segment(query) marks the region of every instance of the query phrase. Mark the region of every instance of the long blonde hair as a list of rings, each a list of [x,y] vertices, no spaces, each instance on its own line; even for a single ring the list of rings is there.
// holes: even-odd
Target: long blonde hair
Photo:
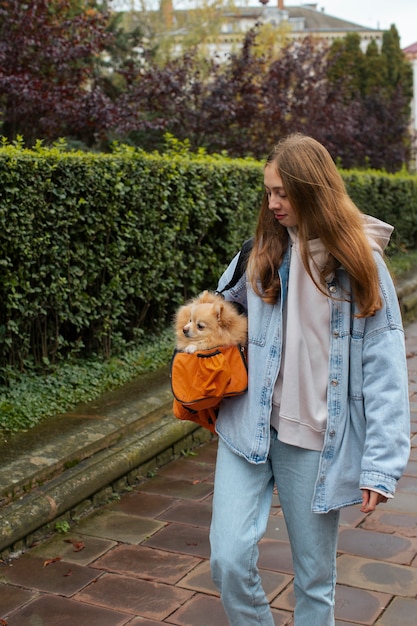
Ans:
[[[298,133],[289,136],[280,141],[268,157],[266,165],[274,164],[290,203],[296,215],[301,255],[305,269],[321,291],[327,295],[326,278],[342,265],[349,275],[354,299],[362,317],[372,316],[381,306],[381,300],[377,269],[372,250],[364,231],[362,214],[347,194],[343,180],[327,149],[313,138]],[[278,223],[268,205],[268,197],[264,194],[259,214],[253,249],[249,260],[248,271],[253,290],[266,302],[275,303],[280,292],[280,280],[277,272],[288,245],[288,230]],[[317,284],[311,272],[308,240],[319,237],[328,253],[328,258],[324,267],[318,268],[321,284]]]

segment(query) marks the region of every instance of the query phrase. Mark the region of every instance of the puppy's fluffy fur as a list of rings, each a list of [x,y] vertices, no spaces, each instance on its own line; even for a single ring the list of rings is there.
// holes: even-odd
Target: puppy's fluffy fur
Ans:
[[[239,314],[233,304],[224,300],[221,296],[211,292],[205,291],[200,295],[179,308],[175,316],[174,325],[177,349],[190,353],[200,350],[223,346],[240,344],[245,345],[247,341],[247,317]]]

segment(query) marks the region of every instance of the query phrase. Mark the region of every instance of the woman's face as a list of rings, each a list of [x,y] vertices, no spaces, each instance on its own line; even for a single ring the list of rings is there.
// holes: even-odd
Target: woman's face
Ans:
[[[276,173],[275,165],[272,163],[267,165],[264,170],[264,185],[268,200],[268,207],[273,213],[276,220],[282,225],[287,228],[297,226],[297,220],[295,212],[290,203],[287,197],[280,176]]]

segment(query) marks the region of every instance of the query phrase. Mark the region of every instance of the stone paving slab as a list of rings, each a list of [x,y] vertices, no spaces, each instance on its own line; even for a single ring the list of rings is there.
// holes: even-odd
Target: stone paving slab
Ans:
[[[77,527],[79,533],[126,543],[139,543],[152,534],[164,527],[164,523],[159,521],[146,518],[140,518],[109,510],[104,510],[93,514],[86,519],[81,521]]]
[[[1,614],[6,615],[27,604],[36,598],[38,594],[35,590],[30,591],[4,583],[0,583],[0,600]]]
[[[343,528],[339,534],[338,551],[341,553],[346,553],[394,563],[409,565],[417,555],[417,540],[412,538],[408,538],[401,536],[357,528],[351,529]]]
[[[200,558],[209,558],[210,550],[209,545],[208,532],[208,528],[193,527],[176,524],[172,524],[167,526],[158,533],[154,534],[151,538],[142,544],[146,546],[168,551],[196,556]]]
[[[152,619],[161,621],[168,617],[175,610],[193,596],[193,592],[163,583],[131,578],[124,575],[106,574],[99,578],[96,582],[77,594],[74,598],[86,603],[100,606],[133,615],[138,615]]]
[[[10,565],[0,570],[0,582],[6,584],[15,585],[28,589],[68,597],[72,596],[97,578],[98,572],[87,567],[72,563],[70,564],[61,559],[56,560],[52,559],[48,561],[33,556],[25,555]]]
[[[409,567],[381,561],[373,560],[351,555],[341,555],[337,561],[338,581],[343,584],[354,587],[382,592],[403,597],[415,597],[417,588],[417,568]]]
[[[102,626],[125,626],[129,620],[126,614],[119,613],[110,609],[104,609],[97,606],[93,606],[62,597],[50,596],[44,596],[37,599],[32,603],[24,607],[9,617],[7,621],[7,626],[20,626],[36,624],[44,626],[81,626],[87,626],[95,624]]]
[[[180,501],[179,503],[174,505],[167,511],[162,513],[159,517],[159,519],[169,522],[174,522],[202,527],[209,528],[211,519],[211,503],[205,502],[188,502]]]
[[[94,562],[92,567],[114,573],[123,574],[131,577],[142,578],[151,581],[158,581],[172,585],[175,585],[185,577],[201,563],[200,559],[194,557],[148,548],[144,546],[119,545],[119,546]]]
[[[66,562],[81,565],[88,565],[118,545],[117,542],[101,538],[78,534],[69,533],[67,534],[57,534],[51,539],[36,546],[30,552],[31,556],[40,558],[44,561],[50,560],[58,556]]]
[[[382,617],[377,622],[377,626],[415,626],[417,622],[417,599],[395,598]]]
[[[400,536],[417,538],[417,511],[415,515],[392,512],[388,512],[382,509],[375,511],[365,519],[361,527],[367,530],[374,530],[380,533],[395,533]],[[385,538],[385,534],[381,536]]]

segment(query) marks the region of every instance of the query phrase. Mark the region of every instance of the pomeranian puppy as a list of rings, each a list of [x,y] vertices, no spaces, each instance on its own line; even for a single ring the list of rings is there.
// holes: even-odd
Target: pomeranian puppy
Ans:
[[[239,345],[245,345],[247,341],[247,320],[246,316],[239,314],[232,303],[224,300],[223,297],[212,292],[204,291],[204,292],[179,308],[175,316],[174,324],[176,339],[176,349],[190,353],[198,350],[210,349],[218,346]]]

